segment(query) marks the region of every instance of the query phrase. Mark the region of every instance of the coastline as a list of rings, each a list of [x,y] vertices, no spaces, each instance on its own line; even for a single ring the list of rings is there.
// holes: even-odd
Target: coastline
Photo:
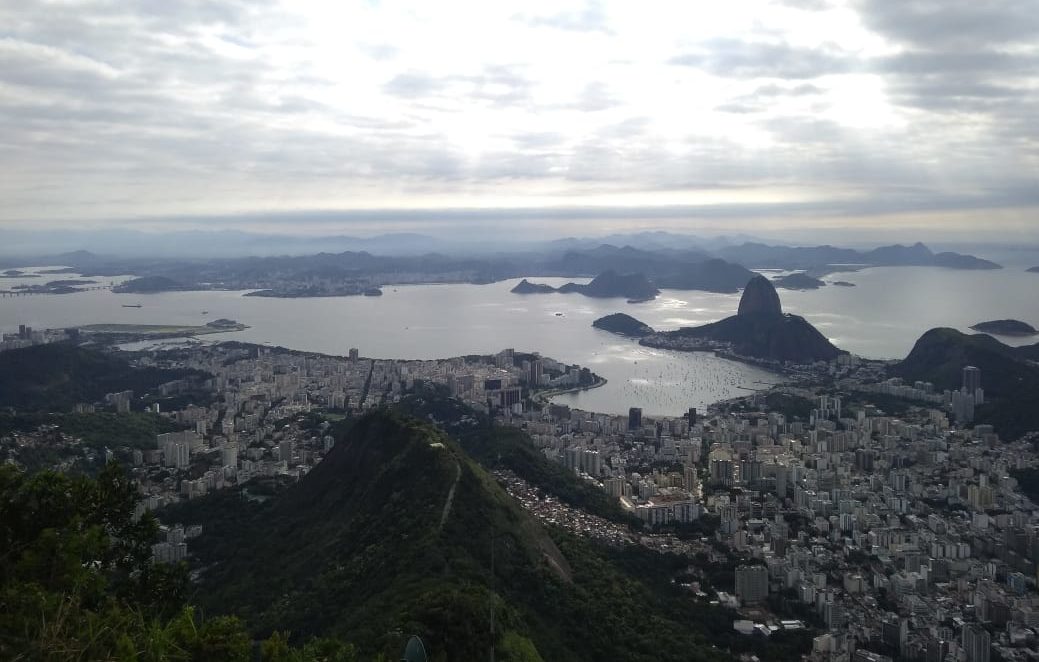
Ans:
[[[586,391],[601,387],[608,383],[608,380],[597,375],[596,381],[589,385],[585,386],[578,386],[565,389],[555,389],[544,391],[538,391],[532,395],[532,400],[542,404],[551,404],[550,399],[556,396]]]

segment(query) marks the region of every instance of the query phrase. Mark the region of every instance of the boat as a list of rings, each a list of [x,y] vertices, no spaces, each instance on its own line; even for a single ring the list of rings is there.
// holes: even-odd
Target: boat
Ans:
[[[200,312],[202,313],[200,314],[204,315],[208,315],[208,311],[206,310],[204,310]]]
[[[123,304],[122,307],[127,308],[140,308],[143,306],[140,304]]]

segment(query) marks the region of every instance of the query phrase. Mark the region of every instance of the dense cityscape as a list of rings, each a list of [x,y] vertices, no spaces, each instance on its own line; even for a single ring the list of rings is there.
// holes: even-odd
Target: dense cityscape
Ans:
[[[61,448],[54,469],[114,460],[129,465],[141,496],[137,514],[233,487],[263,494],[263,481],[298,481],[315,467],[337,441],[329,432],[332,421],[399,402],[419,384],[435,384],[476,411],[525,431],[540,453],[616,500],[642,526],[617,525],[552,497],[507,471],[496,473],[511,495],[542,521],[612,545],[640,545],[735,564],[733,585],[717,585],[703,568],[691,565],[690,598],[740,610],[732,626],[745,637],[768,637],[779,630],[809,628],[816,633],[810,652],[813,660],[954,659],[983,662],[993,659],[1033,659],[1039,622],[1036,562],[1039,549],[1039,509],[1020,489],[1014,473],[1039,467],[1033,439],[1001,440],[989,424],[966,427],[984,396],[985,375],[973,366],[964,367],[960,390],[936,394],[932,385],[883,378],[883,364],[848,358],[796,368],[788,384],[680,417],[648,416],[635,406],[623,417],[551,405],[546,396],[572,388],[593,387],[598,377],[578,366],[508,349],[495,355],[430,361],[363,359],[357,349],[342,358],[228,343],[141,352],[134,361],[137,366],[198,371],[201,376],[161,383],[157,395],[201,398],[167,410],[148,404],[172,429],[136,446],[91,447],[51,424],[0,439],[5,462],[19,464],[34,447]],[[152,547],[156,562],[187,561],[202,527],[172,524]],[[142,410],[141,394],[125,391],[74,407],[83,416],[105,409],[126,414]],[[3,340],[5,349],[75,338],[76,330],[24,330]],[[875,397],[899,406],[898,416],[873,402]]]
[[[0,662],[1039,662],[1039,11],[1025,0],[745,0],[738,2],[249,0],[0,0]]]

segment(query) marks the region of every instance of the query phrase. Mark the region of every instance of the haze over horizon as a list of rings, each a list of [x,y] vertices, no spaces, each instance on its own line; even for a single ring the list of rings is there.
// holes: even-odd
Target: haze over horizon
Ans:
[[[649,230],[777,236],[926,241],[935,233],[949,240],[1038,240],[1039,154],[1036,121],[1039,93],[1039,15],[1026,2],[961,0],[755,0],[731,6],[655,3],[652,10],[620,2],[435,3],[187,1],[133,4],[83,0],[70,2],[26,1],[0,8],[0,120],[5,157],[0,164],[0,234],[58,229],[213,230],[312,235],[418,232],[457,236],[532,233],[551,238]]]

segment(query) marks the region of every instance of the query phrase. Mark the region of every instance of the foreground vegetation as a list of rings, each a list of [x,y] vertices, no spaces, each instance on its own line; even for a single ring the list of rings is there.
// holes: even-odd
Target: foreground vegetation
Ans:
[[[297,648],[290,648],[284,635],[276,633],[262,643],[254,643],[243,621],[232,615],[205,618],[184,600],[188,589],[186,567],[151,563],[151,547],[159,526],[151,515],[134,521],[135,488],[119,468],[111,464],[95,479],[42,472],[29,476],[8,465],[0,469],[0,660],[116,660],[191,662],[205,660],[249,661],[257,651],[264,660],[311,662],[322,660],[345,662],[356,659],[353,646],[332,640],[313,640]]]

